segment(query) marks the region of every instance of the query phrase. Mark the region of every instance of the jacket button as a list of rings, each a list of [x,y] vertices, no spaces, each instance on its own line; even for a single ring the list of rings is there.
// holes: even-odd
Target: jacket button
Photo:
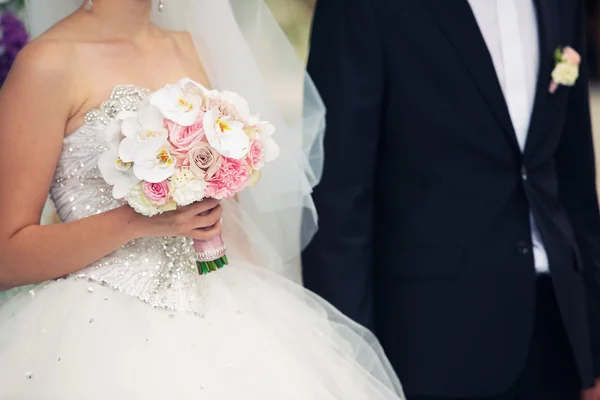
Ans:
[[[524,164],[521,168],[521,177],[523,181],[527,181],[528,179],[528,173],[527,169],[525,165]]]
[[[528,243],[524,241],[521,241],[516,244],[516,250],[519,255],[523,256],[527,256],[530,252],[530,247]]]

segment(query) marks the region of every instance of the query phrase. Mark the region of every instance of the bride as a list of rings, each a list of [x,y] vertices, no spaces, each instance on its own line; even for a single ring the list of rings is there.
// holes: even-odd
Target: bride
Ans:
[[[291,280],[299,252],[314,232],[316,217],[309,192],[319,178],[323,108],[313,87],[262,0],[131,0],[50,0],[28,0],[28,11],[31,33],[38,37],[23,50],[0,93],[0,244],[0,288],[7,289],[31,284],[0,305],[0,399],[129,399],[374,400],[403,398],[401,386],[373,335]],[[282,156],[266,168],[262,181],[233,202],[204,201],[150,218],[139,215],[121,201],[113,199],[97,168],[98,157],[104,150],[103,130],[119,111],[135,109],[151,92],[186,76],[206,86],[239,92],[276,127]],[[222,231],[229,250],[230,266],[202,277],[193,270],[194,254],[190,238],[209,239]],[[49,190],[64,223],[50,226],[37,224]]]

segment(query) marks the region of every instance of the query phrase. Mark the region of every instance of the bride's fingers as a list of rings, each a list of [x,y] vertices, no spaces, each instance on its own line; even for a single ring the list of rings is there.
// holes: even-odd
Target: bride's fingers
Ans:
[[[205,228],[195,229],[192,231],[190,236],[194,239],[201,240],[209,240],[217,236],[221,233],[221,220],[219,219],[214,225]]]
[[[207,214],[216,208],[221,206],[218,200],[211,199],[207,199],[200,202],[195,203],[187,207],[185,211],[186,214],[196,215]]]
[[[220,206],[218,206],[205,215],[197,215],[193,217],[193,225],[194,229],[199,229],[210,228],[214,226],[220,220],[222,215]]]

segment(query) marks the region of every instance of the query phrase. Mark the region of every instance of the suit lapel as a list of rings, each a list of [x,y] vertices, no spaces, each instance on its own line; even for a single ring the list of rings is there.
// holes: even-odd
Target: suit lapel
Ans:
[[[465,66],[486,103],[497,121],[516,150],[520,152],[519,147],[508,109],[495,69],[491,56],[470,6],[467,0],[454,1],[446,0],[419,0],[424,4],[461,57]]]
[[[540,51],[541,55],[546,55],[550,52],[552,55],[555,49],[554,45],[558,42],[559,34],[559,23],[558,0],[534,0],[535,5],[537,10],[540,33]]]
[[[524,155],[529,156],[543,141],[545,131],[544,126],[547,119],[549,102],[552,96],[549,92],[549,87],[551,74],[554,67],[554,51],[560,44],[560,17],[558,4],[558,0],[535,0],[535,3],[537,11],[540,36],[540,57],[538,79],[534,108],[532,113],[528,136]]]

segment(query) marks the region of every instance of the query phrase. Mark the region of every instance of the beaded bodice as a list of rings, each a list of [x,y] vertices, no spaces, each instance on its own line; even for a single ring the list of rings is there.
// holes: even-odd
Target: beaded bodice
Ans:
[[[69,277],[69,279],[86,279],[132,295],[148,303],[154,307],[199,313],[198,305],[202,303],[198,297],[202,292],[199,287],[202,283],[197,272],[194,259],[195,253],[190,240],[185,238],[149,237],[132,241],[116,251]],[[65,139],[51,189],[51,195],[61,220],[65,222],[81,219],[108,211],[124,204],[121,200],[114,199],[110,188],[101,176],[97,165],[99,157],[106,149],[103,135],[107,123],[121,111],[136,109],[137,105],[149,95],[149,91],[129,85],[115,88],[110,98],[102,104],[100,108],[92,110],[85,115],[85,124]]]

